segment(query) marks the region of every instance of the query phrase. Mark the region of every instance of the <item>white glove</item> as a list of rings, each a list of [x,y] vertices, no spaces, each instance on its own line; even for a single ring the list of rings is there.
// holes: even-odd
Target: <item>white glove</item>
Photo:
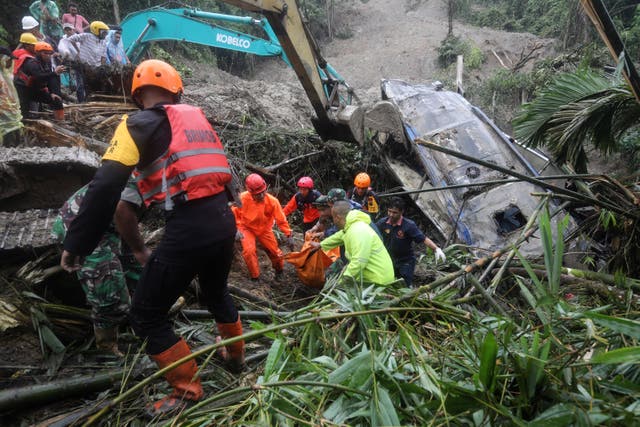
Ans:
[[[238,241],[244,239],[244,235],[241,231],[237,230],[235,237],[235,240]]]
[[[443,263],[446,262],[446,256],[442,250],[438,247],[437,247],[435,251],[435,256],[436,264],[438,264],[441,260]]]

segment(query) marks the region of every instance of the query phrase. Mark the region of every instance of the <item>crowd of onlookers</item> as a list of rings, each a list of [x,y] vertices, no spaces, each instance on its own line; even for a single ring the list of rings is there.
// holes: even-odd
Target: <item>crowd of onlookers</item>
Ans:
[[[21,23],[23,32],[20,37],[18,46],[12,52],[14,59],[14,82],[20,101],[22,118],[31,118],[36,116],[42,104],[48,104],[54,113],[54,119],[64,120],[61,87],[61,80],[71,88],[75,88],[77,102],[82,103],[88,99],[88,79],[104,80],[107,72],[107,66],[122,67],[130,64],[123,46],[121,28],[116,26],[110,27],[101,20],[90,21],[80,14],[76,3],[68,3],[67,8],[68,12],[61,15],[59,8],[54,0],[35,0],[29,8],[30,15],[23,16]]]

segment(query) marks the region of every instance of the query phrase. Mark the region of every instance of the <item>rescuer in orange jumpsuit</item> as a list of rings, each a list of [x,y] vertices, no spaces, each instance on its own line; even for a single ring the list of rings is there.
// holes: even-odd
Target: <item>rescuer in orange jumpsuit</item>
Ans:
[[[250,174],[245,181],[247,190],[240,195],[241,207],[236,206],[232,208],[235,216],[238,230],[237,237],[242,243],[242,255],[248,268],[251,279],[257,282],[260,272],[256,248],[256,240],[263,246],[271,261],[275,272],[275,278],[280,279],[284,266],[284,259],[273,231],[274,221],[287,238],[287,244],[291,250],[294,245],[291,230],[279,201],[273,196],[267,193],[267,184],[259,174]]]
[[[314,184],[312,178],[305,176],[299,179],[297,185],[299,190],[284,207],[283,211],[287,217],[288,216],[297,210],[301,211],[303,215],[303,232],[305,232],[312,228],[317,222],[320,215],[318,210],[313,204],[321,195],[321,193],[314,189]]]

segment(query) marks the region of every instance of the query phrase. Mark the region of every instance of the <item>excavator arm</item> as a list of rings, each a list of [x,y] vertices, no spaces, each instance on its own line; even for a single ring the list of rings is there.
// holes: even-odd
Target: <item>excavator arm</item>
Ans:
[[[323,59],[315,42],[304,24],[295,0],[290,2],[276,1],[221,0],[242,9],[262,14],[265,19],[259,20],[249,17],[241,17],[205,12],[194,9],[171,9],[155,8],[137,12],[126,17],[122,24],[125,48],[134,60],[141,56],[141,50],[148,42],[156,40],[173,40],[190,42],[265,56],[279,56],[292,67],[303,87],[317,115],[311,120],[319,135],[324,139],[332,139],[363,143],[363,113],[361,108],[351,104],[353,93],[342,77]],[[224,28],[210,23],[212,20],[258,25],[265,31],[268,40]]]

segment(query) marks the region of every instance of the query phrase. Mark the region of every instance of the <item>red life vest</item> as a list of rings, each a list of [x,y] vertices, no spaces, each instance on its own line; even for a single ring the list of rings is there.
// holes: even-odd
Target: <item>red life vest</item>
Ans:
[[[28,58],[35,58],[35,56],[28,51],[24,49],[17,49],[13,51],[13,55],[18,58],[14,62],[14,66],[13,73],[14,77],[18,79],[23,81],[26,86],[31,86],[33,78],[21,71],[21,67]]]
[[[164,202],[166,210],[171,210],[175,204],[214,195],[223,191],[232,178],[229,165],[222,145],[218,136],[209,123],[201,109],[188,105],[164,105],[172,131],[171,141],[167,150],[162,156],[142,170],[136,169],[134,173],[138,188],[146,205],[156,202]]]

